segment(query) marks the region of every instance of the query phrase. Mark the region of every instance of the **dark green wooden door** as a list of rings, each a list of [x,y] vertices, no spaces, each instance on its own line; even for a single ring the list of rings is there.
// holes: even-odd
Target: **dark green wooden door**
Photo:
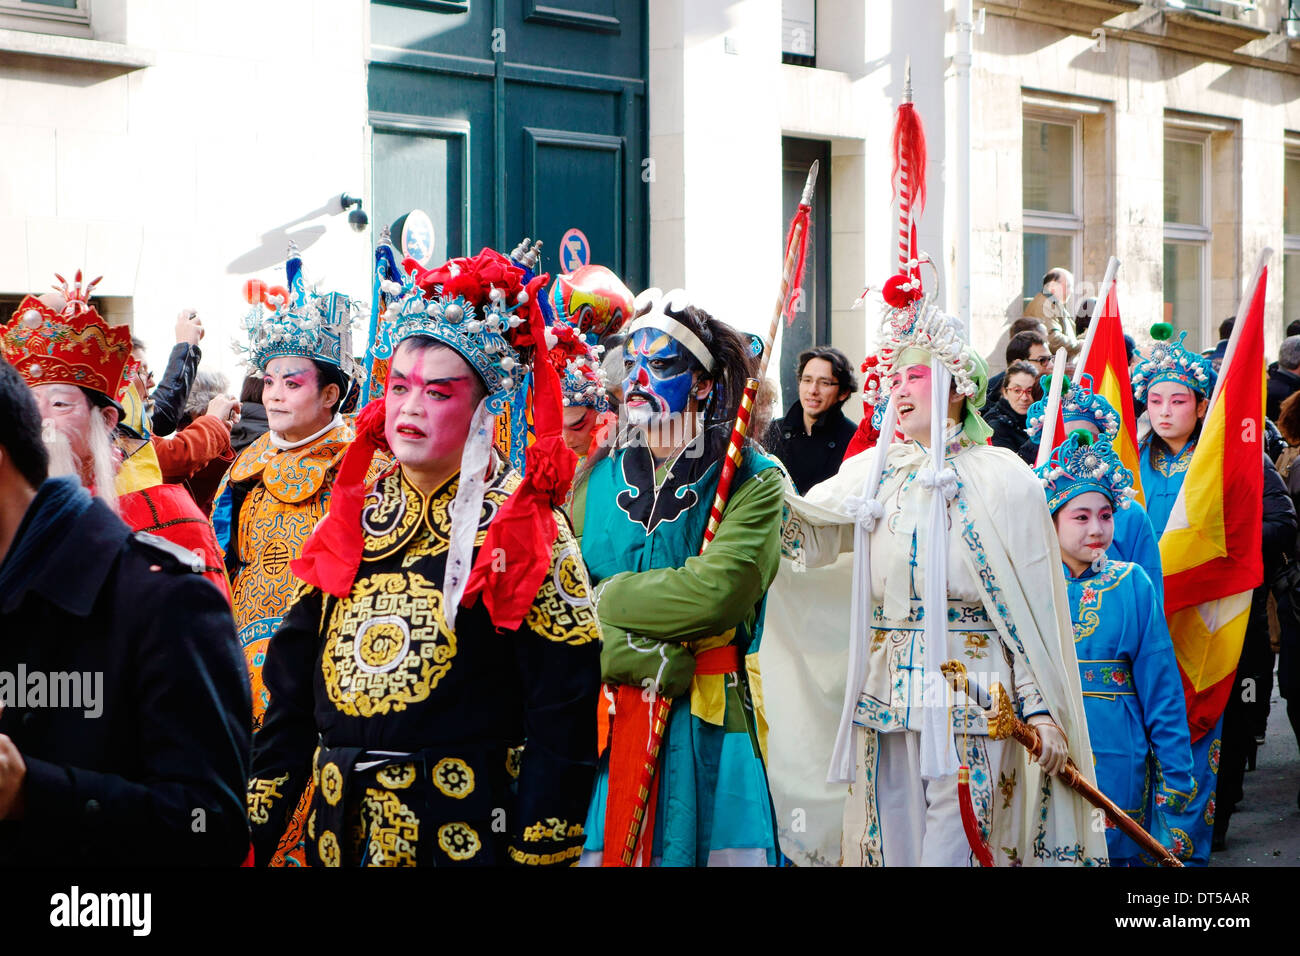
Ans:
[[[648,154],[645,104],[647,60],[647,0],[374,0],[371,5],[371,58],[367,88],[372,129],[372,202],[376,230],[412,208],[422,208],[434,219],[434,261],[475,252],[487,245],[508,253],[524,235],[544,240],[544,271],[561,272],[560,239],[573,228],[585,235],[589,261],[609,266],[635,290],[644,287],[647,271],[648,185],[642,181],[643,160]]]

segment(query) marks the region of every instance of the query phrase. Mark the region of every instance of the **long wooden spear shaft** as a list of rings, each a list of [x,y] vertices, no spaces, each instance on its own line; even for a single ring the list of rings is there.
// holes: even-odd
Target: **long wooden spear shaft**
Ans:
[[[1016,716],[1006,691],[1000,684],[993,684],[991,695],[967,676],[964,665],[954,659],[941,664],[941,670],[956,692],[966,694],[979,705],[994,712],[989,718],[989,737],[996,740],[1012,738],[1036,757],[1041,753],[1042,743],[1037,730]],[[1084,777],[1072,760],[1067,760],[1066,766],[1055,775],[1093,806],[1101,809],[1114,825],[1159,860],[1163,867],[1180,867],[1184,866],[1171,852]]]
[[[810,168],[788,240],[780,287],[757,375],[747,379],[731,434],[700,550],[702,555],[715,536],[728,500],[736,472],[740,465],[758,387],[765,377],[782,317],[786,309],[798,263],[807,215],[799,215],[810,211],[819,167],[817,160]],[[647,738],[646,759],[642,762],[629,829],[621,850],[623,865],[632,866],[645,816],[672,699],[660,694],[653,703],[653,714]],[[796,287],[792,294],[801,295],[801,288]]]

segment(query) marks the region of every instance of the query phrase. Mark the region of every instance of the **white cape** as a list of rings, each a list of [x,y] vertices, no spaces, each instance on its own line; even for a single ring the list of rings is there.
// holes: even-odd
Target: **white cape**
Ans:
[[[845,694],[853,556],[853,525],[844,501],[861,493],[877,449],[846,461],[838,474],[801,497],[788,487],[782,566],[769,592],[759,658],[768,725],[768,772],[781,850],[798,865],[836,865],[840,859],[841,823],[847,785],[825,783]],[[1019,642],[1052,715],[1068,736],[1071,758],[1090,782],[1094,782],[1092,754],[1084,715],[1066,588],[1054,529],[1039,480],[1011,452],[976,445],[949,459],[961,482],[958,498],[949,505],[952,535],[969,531],[980,547],[961,549],[976,580],[984,582],[983,604],[1005,639]],[[1015,849],[1016,859],[1026,864],[1105,863],[1105,834],[1090,826],[1094,810],[1056,778],[1044,789],[1041,772],[1017,743],[1008,742],[1017,752],[1018,778],[1023,782],[1010,811],[995,813],[990,843]],[[885,499],[922,460],[918,445],[897,443],[890,447],[888,463],[896,472],[886,477],[876,498]]]

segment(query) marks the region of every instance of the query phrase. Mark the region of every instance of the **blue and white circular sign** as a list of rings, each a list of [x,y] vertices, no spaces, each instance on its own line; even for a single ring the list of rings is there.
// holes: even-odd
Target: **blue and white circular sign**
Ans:
[[[564,235],[561,241],[559,254],[561,270],[565,273],[571,273],[584,266],[589,265],[591,257],[589,241],[582,231],[576,228],[571,228]]]
[[[403,254],[417,261],[423,266],[428,266],[434,250],[435,232],[431,218],[423,210],[413,209],[405,216],[399,241]]]

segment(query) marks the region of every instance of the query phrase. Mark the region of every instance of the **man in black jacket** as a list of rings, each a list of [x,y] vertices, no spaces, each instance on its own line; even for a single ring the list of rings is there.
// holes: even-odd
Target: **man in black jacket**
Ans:
[[[1268,374],[1266,412],[1268,418],[1274,421],[1278,419],[1282,403],[1293,393],[1300,390],[1300,335],[1294,335],[1286,338],[1279,347],[1278,362],[1269,368]]]
[[[174,433],[184,412],[202,354],[198,344],[206,332],[193,309],[184,309],[178,315],[175,330],[177,341],[170,354],[161,381],[154,387],[152,374],[146,360],[146,347],[144,341],[133,336],[133,356],[140,364],[136,384],[141,396],[147,399],[147,424],[150,435],[164,437]]]
[[[250,847],[244,797],[249,752],[250,692],[228,605],[191,553],[159,537],[132,533],[100,499],[92,499],[75,478],[49,479],[36,400],[14,368],[0,359],[0,704],[0,866],[111,865],[238,865]]]
[[[768,427],[764,441],[764,446],[784,464],[800,494],[837,473],[857,426],[842,411],[843,404],[857,389],[856,377],[844,353],[832,347],[818,347],[801,352],[798,362],[799,401],[793,403],[785,416]]]

